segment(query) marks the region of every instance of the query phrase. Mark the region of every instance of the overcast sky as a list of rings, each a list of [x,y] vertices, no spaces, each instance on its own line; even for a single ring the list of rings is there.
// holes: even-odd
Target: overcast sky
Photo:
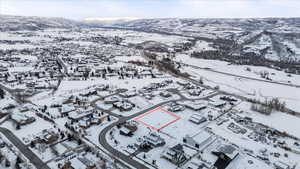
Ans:
[[[61,17],[69,18],[79,20],[86,18],[105,17],[127,17],[150,18],[160,18],[181,17],[190,18],[188,17],[199,18],[234,18],[257,17],[300,17],[300,0],[0,0],[0,13],[3,14],[13,15],[32,16]]]

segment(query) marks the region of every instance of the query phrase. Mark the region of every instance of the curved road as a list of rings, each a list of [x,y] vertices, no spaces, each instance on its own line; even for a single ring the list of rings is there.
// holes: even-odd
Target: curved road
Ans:
[[[49,167],[36,155],[25,145],[24,145],[22,141],[21,141],[9,130],[5,128],[0,127],[0,132],[6,136],[14,146],[16,146],[23,155],[38,169],[50,169],[50,167]]]
[[[130,165],[138,169],[150,169],[147,167],[143,164],[133,159],[129,156],[115,149],[107,142],[106,138],[106,134],[114,127],[119,124],[121,124],[127,121],[151,110],[155,108],[163,105],[170,102],[183,100],[182,99],[178,99],[176,100],[166,101],[153,106],[137,113],[130,116],[120,118],[117,122],[113,123],[106,127],[100,132],[99,137],[99,143],[108,151],[113,155],[121,159]]]
[[[99,137],[99,143],[109,152],[116,157],[120,158],[121,159],[130,165],[138,169],[149,169],[148,167],[141,163],[133,159],[129,156],[117,150],[108,143],[106,139],[106,134],[114,127],[119,124],[121,124],[140,115],[145,113],[158,107],[166,104],[172,102],[180,101],[185,100],[200,100],[209,98],[214,96],[218,94],[219,93],[215,93],[213,94],[202,98],[196,99],[189,99],[183,98],[172,100],[165,101],[150,107],[137,113],[130,116],[122,117],[116,122],[113,123],[106,127],[100,132]],[[175,91],[172,92],[175,93]]]
[[[149,169],[149,168],[140,162],[139,162],[135,160],[131,158],[133,157],[128,156],[121,152],[117,150],[108,143],[106,139],[106,134],[115,126],[119,124],[121,124],[127,121],[151,110],[159,106],[161,106],[167,103],[175,101],[186,100],[200,100],[198,99],[187,99],[181,96],[181,99],[166,101],[153,106],[145,110],[139,112],[130,116],[124,117],[120,117],[118,121],[113,123],[106,127],[100,132],[99,137],[99,143],[109,152],[113,155],[121,159],[137,169]],[[217,73],[219,73],[227,75],[232,76],[249,79],[254,80],[271,83],[289,86],[294,87],[300,87],[300,86],[287,84],[278,82],[275,82],[264,80],[253,78],[246,77],[227,73],[215,71],[213,70],[207,70]],[[224,91],[219,91],[216,93],[208,96],[201,99],[206,99],[214,96],[217,94],[228,94],[242,99],[246,99],[245,97],[233,95],[228,93]],[[189,81],[193,83],[201,86],[205,88],[211,89],[215,91],[213,88],[205,86],[196,81],[196,80],[188,78],[180,77],[181,78]],[[196,66],[192,66],[199,69],[204,69]],[[116,116],[115,114],[111,113],[111,115]],[[99,108],[96,105],[95,108]],[[140,53],[143,55],[143,52]],[[193,65],[189,65],[187,66],[191,66]]]

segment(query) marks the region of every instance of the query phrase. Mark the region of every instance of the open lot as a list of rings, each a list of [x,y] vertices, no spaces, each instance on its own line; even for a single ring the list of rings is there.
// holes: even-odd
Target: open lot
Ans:
[[[178,120],[180,120],[180,117],[179,117],[175,114],[165,110],[163,108],[159,107],[155,109],[145,113],[141,115],[134,119],[134,120],[143,124],[152,129],[156,130],[160,130],[170,125]]]

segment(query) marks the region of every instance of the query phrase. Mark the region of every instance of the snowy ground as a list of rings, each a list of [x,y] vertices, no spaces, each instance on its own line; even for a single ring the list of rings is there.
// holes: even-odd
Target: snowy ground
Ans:
[[[183,71],[191,74],[195,79],[199,79],[202,77],[204,81],[204,84],[211,86],[219,86],[220,90],[235,94],[241,95],[249,98],[253,98],[258,99],[265,102],[265,99],[274,98],[278,98],[282,101],[286,102],[286,106],[291,109],[296,111],[300,111],[299,101],[300,103],[300,89],[294,87],[286,86],[278,84],[269,83],[246,79],[230,76],[225,75],[209,71],[202,69],[196,69],[189,67],[183,67]]]
[[[279,112],[275,112],[268,116],[263,114],[252,111],[250,107],[251,107],[251,104],[247,102],[244,102],[242,103],[236,107],[237,110],[241,110],[244,111],[243,116],[251,117],[252,118],[256,121],[261,123],[272,127],[278,130],[283,132],[285,131],[299,138],[300,138],[300,133],[298,125],[300,122],[300,118],[287,114],[286,114]]]
[[[219,145],[223,143],[232,143],[238,147],[240,155],[232,163],[228,168],[233,169],[270,169],[275,167],[271,163],[278,161],[283,161],[293,165],[300,161],[299,155],[284,150],[271,144],[257,142],[247,137],[253,132],[249,130],[244,134],[236,134],[226,126],[235,121],[225,113],[232,108],[243,117],[250,117],[255,121],[300,138],[299,122],[300,118],[279,112],[274,112],[269,117],[250,110],[251,103],[239,100],[232,107],[228,101],[223,108],[217,108],[210,105],[211,100],[200,100],[208,107],[203,110],[195,111],[187,108],[181,111],[173,112],[168,111],[169,105],[163,105],[157,109],[145,113],[133,119],[138,122],[138,129],[132,137],[121,136],[116,126],[105,136],[109,143],[117,150],[129,155],[137,151],[127,146],[138,143],[140,138],[152,132],[156,132],[166,141],[166,145],[153,149],[146,153],[142,152],[132,158],[152,168],[151,163],[156,160],[156,168],[173,169],[178,167],[161,157],[162,153],[169,148],[179,143],[183,144],[183,138],[188,135],[198,142],[202,142],[204,138],[211,137],[213,141],[202,146],[203,154],[196,150],[185,145],[184,149],[189,156],[196,156],[181,168],[186,169],[190,165],[204,163],[200,159],[208,160],[211,165],[216,158],[211,152]],[[181,99],[185,97],[189,99],[202,99],[216,93],[217,91],[205,89],[199,96],[191,96],[186,89],[176,83],[177,78],[162,73],[158,78],[144,77],[140,79],[129,77],[121,80],[118,76],[104,78],[92,77],[87,80],[81,80],[84,78],[64,77],[56,91],[44,90],[30,98],[28,100],[40,107],[45,105],[60,104],[71,96],[79,96],[89,90],[97,89],[100,85],[106,84],[110,87],[108,91],[99,91],[96,95],[85,97],[90,104],[97,99],[96,105],[117,115],[130,116],[163,102]],[[89,47],[101,49],[101,55],[113,63],[100,62],[96,60],[93,64],[86,63],[88,68],[100,68],[109,66],[113,68],[123,68],[129,65],[139,70],[143,68],[158,71],[154,68],[131,65],[125,62],[134,61],[146,61],[136,49],[128,48],[127,45],[141,43],[147,41],[154,41],[162,43],[170,47],[189,41],[183,37],[114,29],[95,29],[91,31],[87,29],[70,31],[62,29],[52,29],[38,32],[23,31],[18,34],[0,32],[1,40],[28,40],[32,43],[25,42],[21,44],[0,44],[0,49],[32,49],[36,47],[44,47],[47,43],[54,45],[55,38],[72,38],[72,40],[55,44],[64,45],[76,44],[80,48],[85,49]],[[189,57],[188,54],[176,54],[176,61],[203,68],[198,69],[187,66],[182,66],[181,71],[189,73],[196,80],[203,79],[204,84],[213,87],[219,86],[220,90],[246,97],[258,99],[262,101],[268,98],[277,97],[282,101],[286,102],[287,107],[299,112],[300,108],[300,89],[295,87],[259,81],[257,80],[267,80],[260,76],[260,72],[268,72],[271,79],[275,82],[296,85],[300,85],[300,76],[288,74],[282,71],[258,66],[232,65],[227,62],[222,61],[198,59]],[[77,169],[86,168],[78,158],[85,157],[93,161],[100,160],[91,153],[74,153],[80,146],[75,142],[63,141],[52,146],[58,155],[49,146],[30,149],[53,169],[58,169],[58,165],[68,160],[75,165]],[[36,116],[35,111],[31,111],[24,113],[36,118],[36,122],[23,126],[17,131],[15,123],[11,120],[1,121],[1,127],[7,128],[26,144],[40,132],[54,127],[54,125]],[[35,65],[41,58],[34,56],[21,54],[14,56],[24,61],[19,63],[2,61],[0,64],[8,68],[8,72],[18,74],[35,70]],[[154,83],[160,84],[166,80],[173,80],[172,84],[150,91],[155,96],[149,100],[141,94],[128,98],[122,98],[117,89],[139,90]],[[111,115],[111,120],[81,130],[87,132],[84,140],[102,148],[99,142],[99,134],[104,128],[119,120]],[[102,98],[112,95],[116,96],[137,105],[130,111],[120,111],[109,104],[105,104]],[[61,129],[65,129],[64,125],[68,121],[66,117],[60,117],[61,113],[59,108],[49,108],[50,115],[56,117],[55,122]],[[88,41],[89,38],[100,37],[106,39],[112,39],[116,36],[122,38],[121,46],[112,43],[104,44],[100,41]],[[194,51],[215,50],[210,42],[198,41],[190,52]],[[263,37],[250,48],[255,52],[269,45],[270,41],[267,37]],[[11,104],[18,105],[8,93],[5,98],[0,101],[0,110]],[[195,114],[208,119],[208,115],[214,118],[197,125],[188,119]],[[267,156],[270,160],[270,165],[254,157],[267,148]],[[15,157],[14,152],[5,147],[0,149],[12,162]],[[70,58],[81,60],[90,58],[89,54],[79,54],[75,51]],[[25,84],[18,84],[18,82],[5,85],[14,88],[26,88]],[[233,76],[211,71],[211,70],[258,79],[254,80]],[[161,92],[166,92],[168,88],[173,90],[170,97],[159,96]],[[279,138],[296,147],[294,139]],[[65,60],[69,74],[73,65]],[[245,149],[253,150],[252,157],[245,153]],[[202,32],[203,36],[217,37],[217,35],[209,34]],[[187,31],[198,28],[197,27],[186,27]],[[57,84],[57,79],[50,82],[53,86]],[[67,152],[71,152],[69,157],[62,158]],[[6,112],[19,112],[18,108]],[[279,153],[280,157],[274,157],[274,153]],[[220,29],[220,35],[227,34]],[[13,168],[3,168],[3,161],[0,168],[7,169]],[[219,95],[210,99],[218,99]],[[293,45],[285,42],[288,47]],[[176,93],[176,89],[181,93]],[[298,164],[295,169],[299,169]]]
[[[7,121],[2,124],[2,127],[4,127],[10,130],[21,140],[26,144],[30,143],[27,141],[30,140],[35,137],[35,135],[39,133],[43,130],[52,128],[53,126],[54,125],[48,122],[47,122],[36,116],[33,116],[36,118],[36,122],[23,126],[21,126],[21,129],[17,130],[16,131],[15,123],[14,123],[10,120]]]
[[[270,76],[270,78],[274,81],[291,84],[298,85],[300,85],[300,75],[293,75],[289,78],[288,74],[283,71],[278,71],[278,70],[260,66],[242,65],[235,65],[231,64],[228,62],[215,60],[211,60],[196,58],[191,57],[185,54],[179,54],[175,56],[177,61],[191,65],[197,66],[203,68],[210,68],[210,69],[218,71],[237,75],[266,80],[266,79],[260,77],[260,72],[265,71],[269,72]],[[250,68],[251,71],[246,70],[246,68]]]
[[[162,34],[151,33],[139,32],[127,30],[109,29],[97,29],[93,32],[96,34],[100,34],[106,36],[118,36],[124,39],[123,42],[125,44],[130,44],[128,43],[136,44],[141,43],[145,41],[155,41],[159,42],[172,46],[176,43],[182,43],[187,41],[187,39],[183,37],[178,36],[160,35]]]
[[[2,134],[0,132],[0,140],[5,142],[6,144],[4,148],[3,146],[0,150],[0,153],[8,160],[10,161],[10,166],[8,167],[5,166],[5,161],[3,158],[0,163],[0,168],[3,169],[14,169],[15,167],[15,162],[18,155],[24,162],[24,163],[25,164],[21,165],[21,169],[35,169],[35,167],[29,161],[29,159],[28,159],[21,154],[20,153],[18,149]]]
[[[268,155],[269,158],[271,162],[275,162],[279,160],[283,161],[289,164],[296,164],[299,159],[299,155],[294,153],[289,152],[282,149],[273,147],[272,145],[260,144],[252,140],[251,140],[247,137],[247,133],[242,135],[240,134],[236,134],[232,132],[225,127],[229,122],[223,124],[224,126],[222,127],[218,127],[213,123],[208,126],[212,128],[212,130],[215,134],[219,135],[224,138],[237,145],[242,149],[247,149],[251,150],[255,153],[253,154],[259,155],[262,150],[266,149],[268,150],[268,154],[271,153],[280,153],[281,155],[280,159],[277,158],[271,155]],[[284,154],[287,153],[289,157],[283,157],[283,153]],[[300,166],[296,167],[300,169]]]
[[[154,130],[161,130],[166,127],[167,127],[178,120],[180,120],[180,117],[179,117],[175,114],[166,110],[161,107],[158,107],[143,114],[135,118],[135,122],[136,121],[143,124],[148,127],[152,128]]]

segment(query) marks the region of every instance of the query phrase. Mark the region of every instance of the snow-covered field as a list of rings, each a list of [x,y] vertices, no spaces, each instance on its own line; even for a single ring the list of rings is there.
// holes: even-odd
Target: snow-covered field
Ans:
[[[207,68],[218,71],[235,75],[244,76],[257,79],[266,80],[267,79],[262,78],[260,74],[260,73],[265,71],[269,73],[269,77],[273,80],[272,81],[296,85],[300,85],[300,75],[296,75],[292,74],[291,76],[287,76],[290,74],[283,71],[260,66],[242,65],[238,65],[230,64],[229,62],[214,60],[209,60],[191,57],[185,54],[178,54],[175,59],[180,62],[191,65],[200,67],[201,68]]]
[[[17,157],[21,158],[21,161],[22,159],[24,163],[20,165],[21,169],[36,169],[29,161],[29,159],[28,159],[22,155],[16,147],[1,133],[0,134],[0,138],[1,142],[5,142],[7,146],[1,147],[0,153],[1,151],[1,155],[5,157],[5,161],[4,159],[1,160],[0,165],[1,169],[14,169]],[[9,165],[5,165],[7,164],[7,160],[9,161]]]
[[[152,128],[154,130],[161,130],[166,127],[167,127],[178,120],[180,120],[180,117],[179,117],[175,114],[167,111],[160,107],[158,107],[143,114],[134,119],[136,121],[143,124],[148,127]]]
[[[191,50],[197,52],[208,50],[214,50],[216,49],[212,47],[212,43],[211,43],[204,41],[197,41],[195,45]]]
[[[199,168],[202,163],[211,168],[217,157],[214,153],[221,144],[233,145],[239,154],[232,162],[228,168],[235,169],[272,169],[276,161],[283,161],[299,169],[299,154],[295,151],[300,149],[299,143],[300,134],[299,127],[300,118],[283,112],[274,111],[268,116],[252,111],[251,106],[243,97],[264,101],[275,97],[286,103],[286,107],[300,113],[300,87],[300,75],[260,66],[234,65],[224,61],[197,59],[189,56],[193,51],[197,52],[219,50],[217,40],[228,42],[234,38],[239,43],[248,42],[241,49],[245,52],[253,52],[258,54],[273,44],[277,39],[260,30],[244,34],[244,27],[232,26],[237,20],[222,22],[216,20],[214,23],[204,20],[161,19],[155,22],[148,32],[120,29],[92,28],[64,29],[60,28],[35,31],[22,31],[0,32],[0,51],[5,57],[0,56],[0,78],[6,94],[0,101],[0,111],[1,115],[0,126],[9,130],[44,162],[52,169],[58,169],[60,164],[66,164],[69,160],[76,169],[87,168],[83,161],[90,161],[98,167],[98,163],[103,163],[98,156],[107,157],[108,163],[115,163],[109,156],[115,156],[105,149],[100,133],[107,127],[114,124],[106,134],[105,139],[115,149],[150,168],[181,169]],[[204,85],[197,84],[160,70],[155,67],[141,48],[134,47],[145,44],[156,55],[157,60],[168,57],[181,63],[180,71],[190,74],[191,78],[198,81],[202,80]],[[163,157],[164,153],[177,144],[183,145],[183,150],[188,159],[180,168]],[[145,152],[139,146],[145,138],[154,133],[166,142]],[[54,130],[59,135],[58,139],[49,144],[31,142],[44,131]],[[293,53],[288,58],[297,57],[299,53],[297,39],[282,39],[283,51]],[[252,135],[259,131],[248,127],[259,122],[269,128],[257,140]],[[16,157],[7,145],[0,150],[11,162]],[[267,59],[274,60],[281,59],[271,52],[275,49],[271,48],[266,52]],[[148,24],[152,20],[140,21],[140,28],[147,30]],[[283,136],[275,133],[268,133],[274,129],[294,137]],[[33,95],[21,96],[19,89],[24,89]],[[109,97],[116,97],[119,104],[113,105]],[[135,22],[127,22],[128,26],[136,27]],[[132,136],[124,134],[128,130],[134,132]],[[158,52],[160,47],[171,52]],[[125,126],[128,122],[138,126],[131,127]],[[268,79],[261,77],[263,73],[268,75]],[[92,152],[85,150],[80,149],[90,147]],[[125,110],[127,105],[133,105],[129,110]],[[156,26],[161,27],[156,32]],[[30,117],[36,119],[30,122]],[[171,53],[175,51],[173,59]],[[22,100],[28,104],[21,104]],[[247,20],[239,21],[248,23]],[[152,107],[158,107],[148,111]],[[119,159],[126,163],[125,159]],[[3,168],[3,160],[0,167]],[[288,30],[277,30],[283,32]]]
[[[220,86],[220,90],[235,94],[241,95],[250,98],[254,98],[263,101],[266,99],[274,98],[278,98],[282,101],[286,102],[287,107],[295,111],[299,111],[300,109],[299,105],[300,99],[300,89],[296,87],[283,85],[280,84],[270,83],[254,80],[237,77],[225,75],[217,72],[213,72],[209,70],[201,69],[197,69],[189,67],[184,67],[182,72],[186,72],[192,75],[195,79],[199,79],[202,77],[204,80],[204,84],[212,86]],[[245,77],[248,74],[252,74],[253,77],[257,78],[253,73],[245,71],[241,68],[237,68],[237,71],[231,71],[235,74],[235,72],[246,72]],[[298,75],[293,75],[296,77],[290,77],[295,80],[295,84],[299,84],[299,80]],[[215,67],[226,67],[222,62],[223,66],[213,66]],[[281,74],[284,80],[285,76],[282,72]],[[205,61],[202,67],[206,67]],[[202,66],[201,61],[198,65]],[[226,68],[228,73],[230,69],[229,69]],[[279,72],[276,76],[280,76]],[[257,68],[258,70],[263,68]],[[239,73],[238,75],[244,75]]]
[[[123,42],[125,44],[131,44],[129,43],[136,44],[141,43],[145,41],[155,41],[159,42],[172,46],[177,43],[182,43],[187,41],[187,38],[186,38],[179,36],[172,36],[164,35],[153,33],[149,33],[133,31],[128,30],[108,29],[97,29],[93,32],[96,34],[100,34],[106,36],[118,36],[124,39]]]
[[[244,102],[242,103],[236,107],[236,109],[244,111],[244,114],[242,115],[253,118],[254,120],[261,123],[272,127],[278,130],[283,132],[285,131],[297,137],[300,137],[300,133],[298,125],[300,122],[300,118],[287,114],[286,114],[279,112],[275,112],[270,115],[269,116],[258,113],[251,110],[251,104],[247,102]]]

